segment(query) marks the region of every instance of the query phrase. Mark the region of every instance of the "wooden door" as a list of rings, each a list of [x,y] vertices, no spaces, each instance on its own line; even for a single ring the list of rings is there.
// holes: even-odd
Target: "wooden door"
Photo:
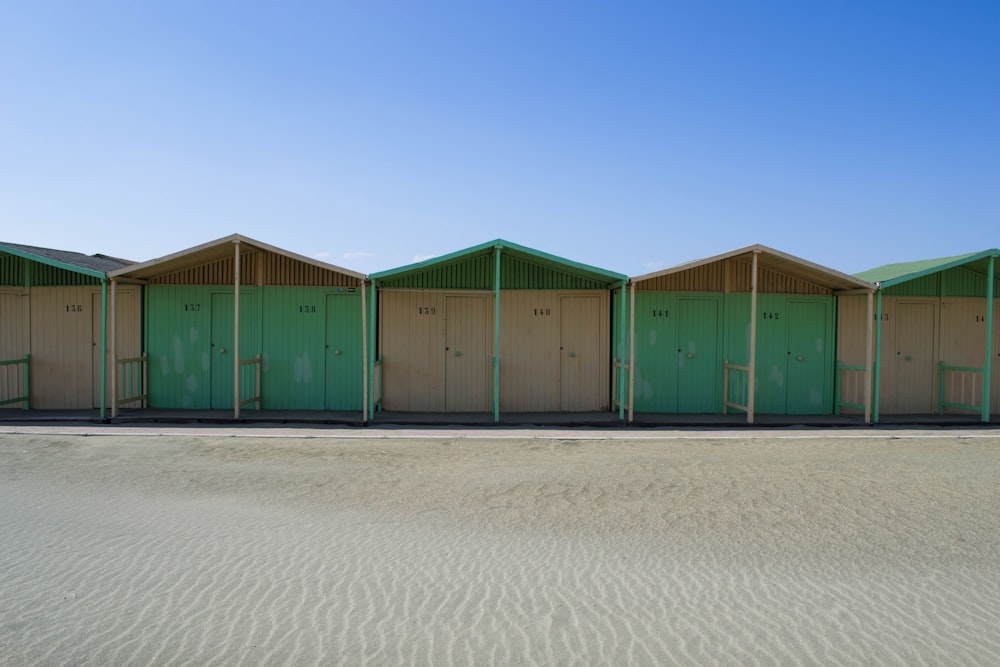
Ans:
[[[607,352],[601,353],[601,299],[596,296],[563,296],[560,300],[560,410],[568,412],[591,411],[606,409],[608,405],[608,390],[601,378],[606,378],[606,373],[602,373],[602,365],[608,362]]]
[[[832,376],[830,370],[832,359],[827,339],[829,327],[827,303],[814,301],[789,301],[787,308],[788,315],[786,389],[785,394],[786,414],[829,414],[832,410]]]
[[[487,328],[489,324],[488,301],[485,296],[448,296],[445,300],[445,362],[446,412],[477,412],[490,410],[490,394],[489,389],[490,371]]]
[[[677,385],[675,390],[677,398],[677,413],[713,413],[719,411],[721,404],[721,390],[720,386],[722,369],[719,358],[719,301],[715,299],[691,299],[683,298],[678,301],[677,336]]]
[[[936,306],[934,302],[902,302],[897,303],[896,332],[895,387],[894,412],[898,414],[932,414],[935,410],[935,375]]]
[[[362,409],[363,383],[363,366],[364,366],[360,310],[360,300],[352,295],[330,295],[326,296],[326,410],[358,410]]]
[[[214,293],[211,298],[211,408],[216,409],[233,408],[234,387],[233,383],[234,301],[232,294]]]

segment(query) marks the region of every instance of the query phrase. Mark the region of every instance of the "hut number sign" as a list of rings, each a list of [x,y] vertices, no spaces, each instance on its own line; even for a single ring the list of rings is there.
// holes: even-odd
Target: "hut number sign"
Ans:
[[[657,318],[657,317],[662,318],[669,318],[669,309],[652,309],[652,317]]]
[[[198,303],[184,303],[184,312],[197,312],[201,310],[202,304]]]
[[[767,320],[780,320],[780,312],[772,311],[762,312],[762,319]]]
[[[533,316],[551,316],[551,308],[533,308]]]
[[[436,315],[436,307],[421,306],[423,307],[418,307],[418,315]]]
[[[314,314],[318,311],[315,305],[298,305],[298,312],[305,314]]]
[[[83,313],[83,304],[68,304],[65,306],[66,312],[77,313]]]

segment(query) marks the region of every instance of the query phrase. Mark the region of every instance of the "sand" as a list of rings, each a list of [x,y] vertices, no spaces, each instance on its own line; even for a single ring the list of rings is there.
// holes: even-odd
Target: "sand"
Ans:
[[[962,437],[961,433],[811,432],[660,433],[656,432],[448,432],[341,431],[316,439],[307,431],[258,430],[258,437],[226,437],[217,430],[173,430],[164,435],[92,427],[60,433],[38,429],[0,435],[0,664],[21,665],[324,665],[992,665],[1000,660],[1000,437]]]

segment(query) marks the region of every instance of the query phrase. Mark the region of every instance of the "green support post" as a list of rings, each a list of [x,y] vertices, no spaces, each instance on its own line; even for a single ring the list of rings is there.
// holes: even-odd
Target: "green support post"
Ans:
[[[879,423],[880,387],[881,363],[882,316],[882,293],[880,288],[876,293],[876,303],[875,316],[876,320],[875,343],[875,353],[873,363],[874,372],[872,416],[872,420],[875,424]]]
[[[101,360],[100,389],[101,393],[100,402],[100,418],[103,422],[106,414],[107,350],[107,280],[102,280],[101,285],[102,289],[101,294],[101,352],[100,356]]]
[[[986,311],[986,349],[983,378],[983,389],[982,422],[990,422],[991,387],[992,343],[994,286],[995,264],[995,256],[990,256],[988,265],[987,280]]]
[[[501,246],[496,246],[495,251],[495,279],[494,348],[493,371],[493,404],[494,422],[499,424],[500,418],[499,410],[500,402],[500,320],[501,270]]]
[[[619,375],[618,387],[619,417],[620,421],[625,421],[625,361],[624,350],[626,307],[626,280],[621,281],[620,298],[620,319],[619,332],[618,353],[620,364],[618,371]]]
[[[369,324],[368,335],[369,339],[368,352],[369,357],[367,361],[369,369],[368,378],[368,385],[367,389],[369,398],[368,402],[369,406],[369,423],[373,421],[376,409],[375,400],[375,363],[377,359],[376,346],[376,342],[377,324],[376,320],[377,308],[377,294],[376,281],[372,279],[371,286],[371,297],[369,303]]]

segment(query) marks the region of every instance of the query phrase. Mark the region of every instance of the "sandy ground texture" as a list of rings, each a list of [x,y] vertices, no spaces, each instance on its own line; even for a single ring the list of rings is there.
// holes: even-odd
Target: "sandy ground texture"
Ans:
[[[1000,438],[888,433],[779,433],[573,435],[425,433],[310,438],[286,429],[282,437],[227,437],[183,429],[157,436],[91,429],[91,434],[29,432],[0,434],[0,665],[321,665],[1000,665]]]

